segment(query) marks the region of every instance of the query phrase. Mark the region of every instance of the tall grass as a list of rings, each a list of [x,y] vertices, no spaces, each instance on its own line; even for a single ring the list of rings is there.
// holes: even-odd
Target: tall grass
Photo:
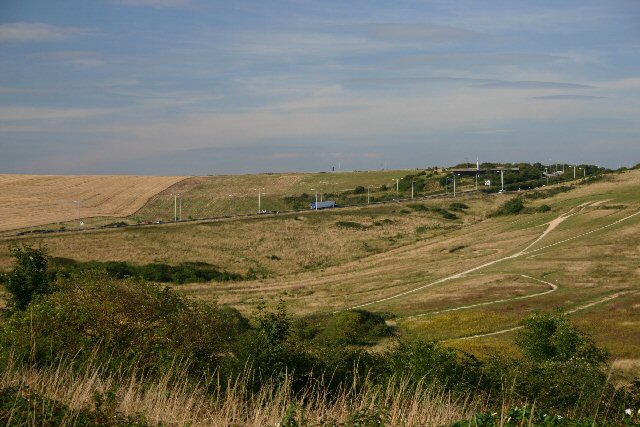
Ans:
[[[292,386],[292,376],[287,374],[281,379],[264,384],[258,392],[252,393],[250,387],[253,372],[249,368],[226,384],[220,384],[221,378],[213,374],[208,383],[194,384],[189,380],[184,366],[177,364],[161,378],[155,380],[145,379],[143,375],[126,375],[108,374],[100,365],[89,362],[80,367],[70,358],[50,367],[39,368],[19,363],[10,357],[0,372],[0,390],[13,387],[20,393],[27,390],[64,404],[76,411],[93,409],[96,395],[112,394],[114,410],[125,416],[142,417],[151,425],[227,426],[276,426],[287,416],[305,420],[310,425],[341,425],[357,414],[383,413],[385,425],[447,425],[457,420],[468,418],[483,407],[480,401],[472,398],[459,398],[431,384],[423,383],[414,384],[397,378],[391,379],[384,387],[376,386],[367,377],[357,379],[351,384],[329,394],[324,376],[317,378],[311,385],[300,392],[295,393]],[[58,421],[62,425],[72,425],[76,422],[72,415]],[[15,414],[3,414],[9,418]],[[29,410],[37,411],[35,406]]]

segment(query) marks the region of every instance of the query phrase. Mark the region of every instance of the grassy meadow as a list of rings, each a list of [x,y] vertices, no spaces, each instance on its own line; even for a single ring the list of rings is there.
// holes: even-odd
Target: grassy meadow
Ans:
[[[6,237],[0,243],[0,270],[9,271],[15,265],[9,250],[15,244],[44,249],[56,268],[101,262],[118,272],[162,272],[174,266],[187,275],[203,267],[226,279],[168,285],[173,293],[149,283],[120,281],[89,272],[68,276],[59,271],[59,290],[33,303],[33,311],[16,312],[5,318],[0,338],[14,347],[2,356],[0,406],[29,406],[29,420],[46,420],[61,416],[60,424],[75,425],[81,420],[121,420],[108,425],[364,425],[446,425],[484,411],[498,411],[501,422],[508,419],[509,408],[534,398],[547,407],[577,418],[593,415],[593,404],[613,405],[617,393],[611,385],[627,385],[640,375],[640,243],[640,171],[635,170],[526,193],[472,194],[367,205],[333,210],[287,212],[245,217]],[[536,362],[520,342],[524,319],[558,309],[612,355],[609,376],[599,370],[598,352],[586,350],[595,359]],[[200,202],[229,193],[230,177],[187,178],[164,190],[195,194]],[[262,186],[283,189],[278,200],[321,185],[325,174],[263,176]],[[332,174],[340,191],[359,185],[360,175]],[[395,172],[374,172],[369,181],[376,185],[389,181]],[[517,214],[500,214],[517,199],[523,201]],[[256,182],[256,175],[233,181],[239,188]],[[0,305],[5,306],[10,293],[0,288]],[[561,389],[565,404],[546,390]],[[22,417],[21,409],[11,409],[10,417]],[[312,377],[318,372],[333,372],[329,377]],[[593,384],[585,396],[578,388]],[[70,322],[68,327],[55,327],[58,321]],[[153,197],[144,209],[161,200]]]
[[[294,314],[326,313],[357,307],[388,314],[402,331],[439,340],[448,340],[515,327],[528,312],[557,308],[573,309],[617,293],[627,292],[612,300],[571,314],[575,321],[592,329],[593,335],[619,358],[629,361],[624,365],[636,373],[640,350],[640,316],[633,311],[639,282],[637,230],[640,225],[640,215],[613,226],[606,226],[637,211],[640,206],[640,173],[636,171],[612,175],[592,185],[576,185],[574,189],[548,198],[524,201],[533,210],[544,203],[552,208],[546,212],[494,217],[487,216],[513,195],[481,195],[455,198],[469,206],[460,213],[450,209],[454,198],[367,206],[333,211],[305,212],[236,219],[20,238],[25,243],[45,246],[51,256],[79,260],[125,261],[136,264],[160,263],[207,262],[223,270],[255,278],[238,282],[195,283],[176,286],[176,290],[191,297],[231,305],[249,314],[262,299],[271,304],[283,299]],[[264,175],[261,184],[274,194],[276,186],[282,194],[320,185],[324,173],[305,176]],[[485,338],[449,341],[448,345],[486,355],[505,346],[510,333]],[[517,253],[535,241],[551,220],[567,212],[572,214],[523,255],[491,264],[462,276],[434,284],[439,280]],[[605,325],[593,319],[607,312],[612,304],[625,312],[618,322],[627,339],[620,343],[610,318]],[[191,191],[206,193],[215,180],[206,176],[199,182],[184,180],[174,186],[194,185]],[[331,174],[340,189],[356,185],[362,177],[346,174]],[[549,287],[524,275],[558,284],[557,291],[526,299],[518,297],[545,292]],[[372,173],[368,182],[379,184],[398,174],[390,171]],[[4,246],[0,248],[0,268],[8,269],[10,263]],[[220,177],[221,182],[234,180],[236,191],[250,184],[232,177]],[[445,219],[435,208],[449,209],[457,219]],[[223,186],[218,196],[233,191]],[[453,311],[445,311],[462,306],[472,307]]]

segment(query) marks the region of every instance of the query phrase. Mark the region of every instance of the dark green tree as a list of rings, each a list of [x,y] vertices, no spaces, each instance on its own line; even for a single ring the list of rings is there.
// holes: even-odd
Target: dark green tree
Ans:
[[[523,321],[524,328],[520,330],[516,338],[516,343],[527,357],[534,362],[566,362],[576,360],[580,360],[592,366],[597,366],[607,361],[608,353],[604,350],[597,347],[589,335],[573,326],[567,317],[560,311],[553,312],[535,312]]]
[[[46,294],[50,292],[51,288],[47,273],[48,259],[44,248],[34,248],[27,245],[21,246],[12,246],[9,248],[11,257],[15,259],[15,265],[12,271],[6,275],[6,288],[11,295],[11,299],[10,303],[16,308],[20,310],[24,310],[36,295]]]

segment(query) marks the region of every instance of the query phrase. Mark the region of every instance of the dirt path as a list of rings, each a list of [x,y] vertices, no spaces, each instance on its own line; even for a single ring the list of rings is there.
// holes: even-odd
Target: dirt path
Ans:
[[[566,315],[572,314],[586,309],[606,302],[610,301],[623,295],[633,293],[637,293],[637,291],[626,291],[622,292],[619,292],[591,302],[573,309],[565,312]],[[525,326],[518,326],[510,328],[501,330],[493,332],[473,335],[465,337],[455,338],[441,341],[443,342],[447,342],[473,339],[491,336],[498,335],[522,329]]]
[[[522,296],[501,299],[452,308],[429,312],[403,318],[397,320],[409,320],[421,317],[449,312],[456,311],[478,307],[519,300],[542,296],[556,291],[559,285],[526,275],[521,275],[521,276],[547,285],[551,288],[543,292]]]
[[[485,268],[504,261],[513,259],[570,241],[580,238],[613,226],[632,218],[640,214],[640,210],[635,213],[614,222],[582,234],[532,250],[528,250],[559,226],[563,221],[588,207],[593,202],[586,202],[574,208],[550,222],[548,226],[542,234],[533,242],[524,249],[514,254],[488,262],[461,272],[440,279],[418,287],[383,298],[335,311],[334,313],[349,310],[361,308],[384,302],[395,299],[418,292],[422,290],[450,280],[461,278],[468,274]]]

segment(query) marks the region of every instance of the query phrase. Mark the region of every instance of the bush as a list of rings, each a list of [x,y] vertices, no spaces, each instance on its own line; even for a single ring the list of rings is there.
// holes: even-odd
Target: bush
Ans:
[[[100,261],[80,262],[65,258],[51,258],[51,275],[54,279],[58,275],[67,277],[73,272],[92,270],[105,270],[108,276],[115,279],[136,278],[141,278],[145,280],[162,283],[171,283],[180,284],[194,282],[221,281],[244,280],[243,275],[218,270],[215,266],[202,262],[188,262],[179,264],[175,266],[159,263],[148,264],[140,266],[117,261],[98,262]]]
[[[444,219],[453,220],[457,219],[458,217],[454,214],[450,212],[445,209],[437,207],[432,207],[431,210],[432,212],[439,213]]]
[[[362,194],[367,192],[366,188],[363,186],[356,186],[354,190],[354,194]]]
[[[406,205],[408,206],[407,207],[412,209],[415,211],[427,211],[429,210],[428,207],[422,204],[418,203],[411,203]]]
[[[469,209],[469,206],[463,203],[459,202],[454,202],[449,205],[450,210],[456,211],[459,212],[464,212],[464,210]]]
[[[590,337],[585,333],[575,328],[566,316],[557,310],[551,313],[534,313],[523,321],[524,328],[519,331],[516,337],[516,343],[528,359],[534,362],[566,362],[572,360],[581,360],[590,365],[597,366],[605,363],[608,359],[607,352],[598,348]]]
[[[373,344],[381,338],[391,336],[391,328],[387,326],[383,317],[377,314],[364,310],[351,310],[337,313],[330,317],[323,331],[318,335],[317,339],[328,342],[349,345],[362,345]]]
[[[402,378],[410,378],[416,383],[422,381],[428,384],[433,383],[452,389],[463,391],[476,387],[480,384],[480,364],[474,359],[463,355],[460,359],[454,350],[443,347],[434,341],[414,340],[401,340],[396,348],[386,353],[386,361],[390,374]]]
[[[364,230],[368,228],[368,227],[362,224],[356,222],[348,221],[338,221],[334,224],[338,227],[351,229],[360,230]]]
[[[67,405],[25,388],[13,386],[0,389],[0,422],[7,427],[16,426],[55,426],[70,425],[82,427],[105,426],[112,426],[143,427],[149,424],[141,417],[129,417],[117,412],[113,406],[115,406],[111,396],[104,397],[100,395],[94,396],[94,408],[90,410],[86,409],[82,410],[72,409]]]
[[[521,198],[517,197],[511,199],[506,202],[497,210],[490,216],[493,216],[516,215],[524,209],[524,205]]]
[[[10,256],[15,259],[15,266],[4,278],[6,289],[11,294],[10,305],[20,310],[24,310],[30,303],[36,295],[43,295],[48,294],[51,290],[47,272],[48,260],[44,248],[33,248],[29,246],[12,246],[9,248]]]
[[[168,288],[135,280],[114,280],[100,272],[85,272],[58,283],[58,291],[33,301],[26,311],[18,312],[8,320],[0,334],[1,349],[10,349],[20,358],[38,363],[52,363],[64,355],[82,360],[90,357],[93,352],[97,353],[102,362],[112,367],[135,367],[150,372],[161,372],[177,360],[188,361],[191,371],[195,374],[215,369],[230,350],[232,341],[249,327],[247,321],[235,310],[187,300]]]

